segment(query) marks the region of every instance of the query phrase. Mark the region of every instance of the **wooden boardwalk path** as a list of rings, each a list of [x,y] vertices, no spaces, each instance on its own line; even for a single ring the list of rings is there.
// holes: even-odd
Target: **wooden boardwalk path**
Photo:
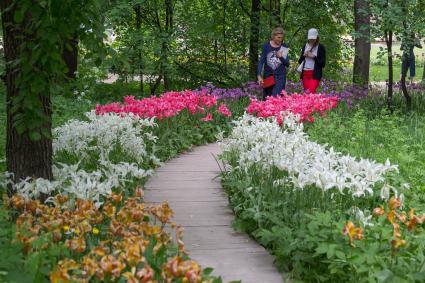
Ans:
[[[186,153],[177,158],[170,161],[156,171],[155,175],[149,180],[146,186],[145,197],[146,201],[156,203],[168,201],[175,214],[175,222],[184,227],[184,236],[183,240],[190,256],[204,267],[214,267],[213,275],[222,276],[224,282],[240,280],[244,283],[275,283],[283,281],[281,276],[273,264],[273,259],[264,248],[244,234],[235,231],[231,226],[234,216],[232,211],[229,207],[227,197],[222,190],[219,178],[219,168],[213,156],[218,154],[220,150],[216,143],[196,148],[193,152]]]

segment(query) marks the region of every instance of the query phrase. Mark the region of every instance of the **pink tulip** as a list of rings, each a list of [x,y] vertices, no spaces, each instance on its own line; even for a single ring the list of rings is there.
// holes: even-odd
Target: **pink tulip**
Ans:
[[[208,121],[212,121],[213,119],[213,117],[211,113],[207,113],[209,114],[205,117],[200,120],[205,122]]]
[[[218,112],[224,116],[229,117],[233,114],[231,112],[224,103],[221,103],[218,109]]]
[[[252,98],[250,104],[247,108],[246,111],[259,117],[270,117],[274,116],[277,117],[277,121],[280,125],[283,122],[281,116],[281,111],[289,111],[300,116],[302,122],[314,122],[313,114],[318,113],[323,116],[327,111],[336,107],[338,102],[338,97],[326,97],[325,95],[317,94],[293,94],[291,95],[285,95],[277,97],[268,97],[266,101],[258,101]]]
[[[198,113],[204,113],[209,109],[217,105],[217,97],[203,93],[200,94],[192,91],[183,91],[181,92],[167,92],[158,97],[153,96],[149,98],[144,98],[140,100],[136,99],[132,96],[128,96],[124,98],[123,104],[117,103],[116,102],[105,105],[97,105],[95,110],[97,115],[101,115],[107,113],[131,113],[146,118],[156,117],[157,119],[161,119],[176,116],[182,111],[186,109],[190,114],[194,115]],[[226,116],[230,116],[231,114],[224,104],[220,112],[221,113]]]

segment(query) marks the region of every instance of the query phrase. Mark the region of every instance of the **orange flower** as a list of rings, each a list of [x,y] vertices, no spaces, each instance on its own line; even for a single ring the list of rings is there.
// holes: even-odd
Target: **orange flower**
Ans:
[[[102,257],[106,255],[107,251],[106,251],[105,247],[101,246],[98,246],[96,247],[90,252],[94,255]]]
[[[395,218],[396,214],[394,210],[390,210],[387,215],[387,218],[390,223],[395,223]]]
[[[59,267],[54,271],[50,273],[50,281],[53,283],[65,283],[70,282],[70,277],[67,269],[64,269]]]
[[[58,205],[59,203],[59,206],[65,203],[69,200],[69,197],[66,195],[59,195],[61,194],[55,196],[55,201]]]
[[[145,266],[145,267],[138,271],[137,271],[136,275],[138,279],[140,279],[141,282],[150,282],[150,281],[153,277],[154,276],[154,272],[152,268],[148,266]]]
[[[135,197],[140,198],[141,198],[145,195],[144,194],[143,188],[139,187],[137,187],[135,191]]]
[[[81,267],[75,261],[71,259],[72,260],[65,259],[67,260],[60,261],[55,271],[51,272],[49,277],[52,283],[62,283],[74,281],[68,273],[69,270],[73,270],[78,269]]]
[[[113,202],[117,204],[121,202],[123,198],[124,193],[122,191],[120,194],[116,194],[112,193],[110,196],[110,197],[112,201]]]
[[[62,238],[62,234],[60,230],[58,229],[56,230],[54,230],[53,233],[53,239],[55,242],[59,242]]]
[[[17,209],[21,209],[24,208],[25,204],[25,199],[20,195],[14,195],[10,198],[9,203],[9,204],[12,208],[13,207]]]
[[[111,255],[103,256],[100,262],[100,266],[105,273],[110,274],[115,278],[119,277],[122,271],[125,267],[125,264],[120,261],[116,259]]]
[[[106,203],[103,207],[103,212],[107,217],[111,218],[115,215],[116,211],[116,207],[113,205],[109,203]]]
[[[400,207],[401,205],[400,199],[394,197],[390,197],[392,198],[388,201],[388,206],[390,210],[395,210],[395,209]]]
[[[130,267],[137,266],[137,265],[141,260],[141,256],[142,258],[140,246],[138,243],[134,243],[136,244],[133,244],[129,247],[127,247],[125,255],[125,259],[128,264]]]
[[[354,239],[361,240],[363,239],[363,229],[360,227],[357,228],[351,221],[348,221],[344,227],[343,231],[343,235],[348,235],[350,241],[350,245],[354,247]]]
[[[66,240],[65,245],[75,252],[82,253],[86,250],[86,243],[84,237],[79,236],[81,237]]]
[[[395,238],[399,238],[401,237],[400,226],[398,223],[393,223],[393,237]]]
[[[377,216],[381,216],[384,215],[385,211],[383,206],[381,204],[381,206],[374,209],[373,211],[373,215]]]

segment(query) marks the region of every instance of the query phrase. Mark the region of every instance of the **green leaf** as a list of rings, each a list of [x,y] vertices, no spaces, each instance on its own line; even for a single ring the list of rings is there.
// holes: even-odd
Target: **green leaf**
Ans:
[[[393,277],[394,276],[391,270],[387,269],[381,271],[376,273],[375,275],[378,281],[381,282],[386,282],[390,281]]]
[[[207,276],[211,275],[212,271],[213,273],[213,268],[208,267],[207,269],[206,267],[203,271],[203,276]]]
[[[345,260],[346,259],[345,254],[341,251],[335,251],[335,253],[336,257],[342,260]]]

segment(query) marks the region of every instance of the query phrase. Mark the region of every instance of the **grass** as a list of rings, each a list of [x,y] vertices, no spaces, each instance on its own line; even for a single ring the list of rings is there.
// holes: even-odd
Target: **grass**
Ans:
[[[379,82],[388,80],[388,68],[387,66],[375,65],[370,65],[370,80],[373,81]],[[394,82],[400,81],[401,65],[395,65],[393,69],[393,76]],[[419,81],[422,79],[423,73],[423,69],[422,65],[421,67],[416,66],[416,76],[414,77],[414,81]],[[408,75],[409,77],[409,72]]]

